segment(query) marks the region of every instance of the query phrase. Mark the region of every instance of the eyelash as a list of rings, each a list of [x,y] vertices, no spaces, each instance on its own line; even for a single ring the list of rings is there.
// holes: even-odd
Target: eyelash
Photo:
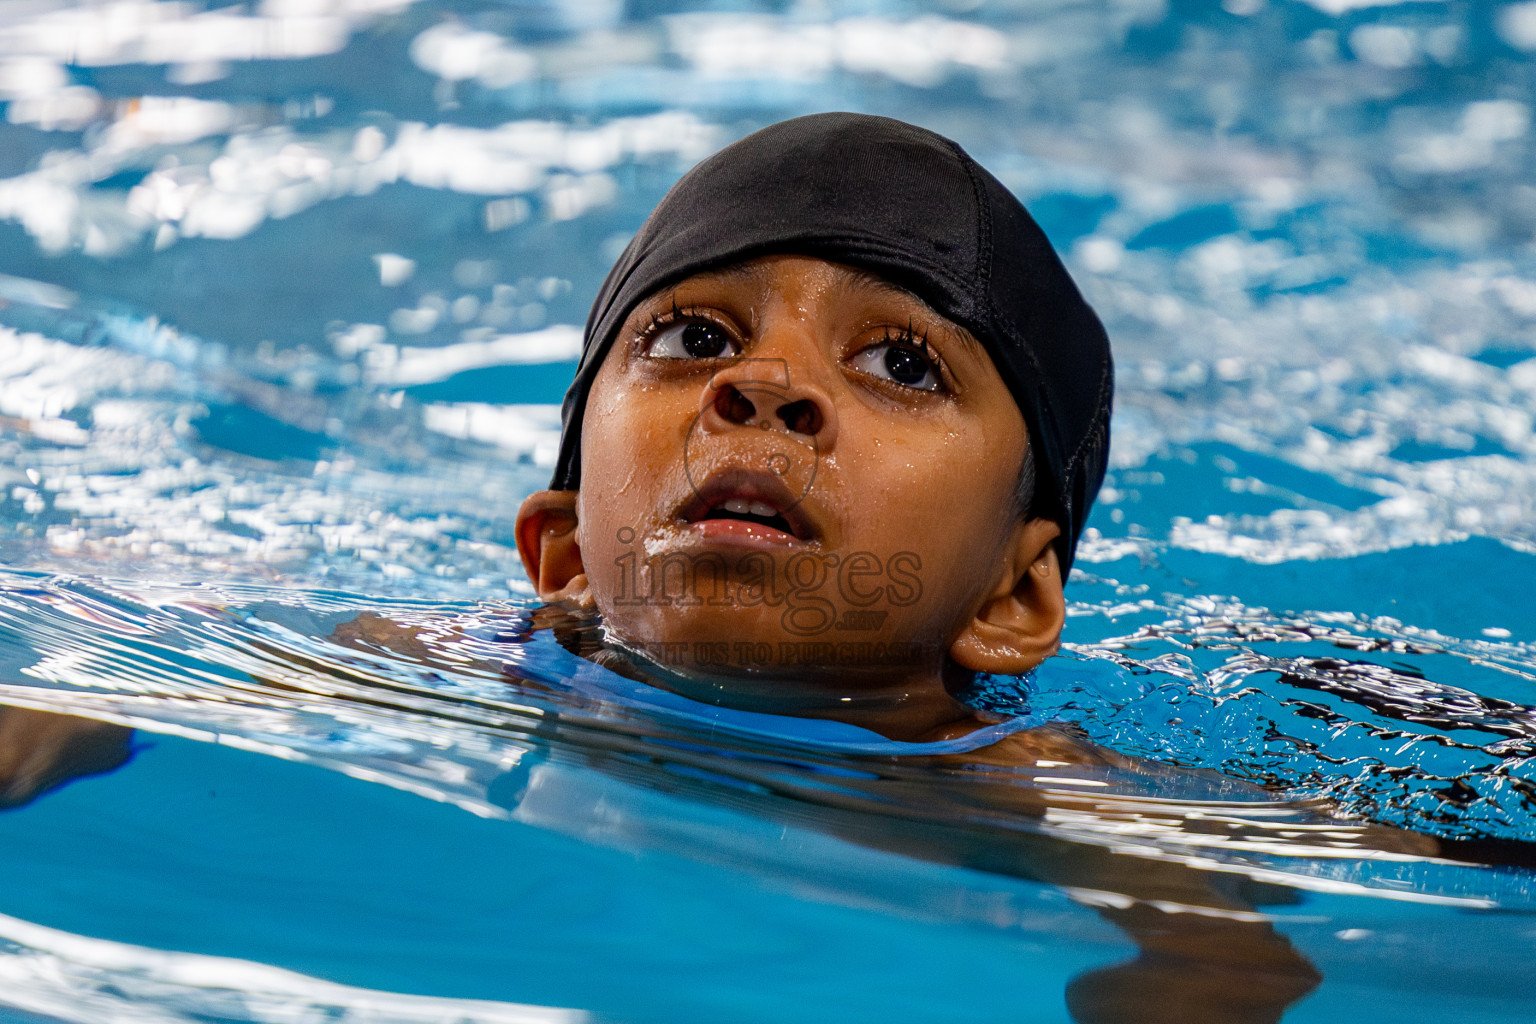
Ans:
[[[642,333],[648,335],[659,329],[669,326],[681,320],[696,320],[718,325],[714,319],[706,315],[696,307],[679,307],[674,303],[669,309],[655,314]]]
[[[906,348],[920,355],[929,366],[937,379],[938,387],[931,390],[940,393],[949,393],[953,391],[952,379],[945,361],[929,341],[926,331],[919,333],[910,321],[905,328],[886,327],[882,337],[851,354],[850,359],[875,348],[889,346]],[[914,388],[894,382],[888,382],[905,390],[930,390]]]
[[[887,327],[883,338],[880,343],[905,346],[919,352],[937,370],[943,371],[944,363],[941,356],[928,340],[927,332],[917,333],[910,321],[907,327],[893,334],[893,328]]]
[[[734,333],[717,317],[698,307],[679,307],[674,303],[669,309],[653,314],[647,323],[642,326],[636,336],[636,345],[641,352],[645,351],[662,331],[679,323],[691,322],[704,324],[717,328],[734,337]]]

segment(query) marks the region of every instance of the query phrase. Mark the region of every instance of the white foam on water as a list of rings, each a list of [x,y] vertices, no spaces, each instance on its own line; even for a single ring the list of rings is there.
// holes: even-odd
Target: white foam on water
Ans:
[[[536,195],[552,220],[572,219],[615,198],[618,190],[607,170],[632,160],[696,160],[718,145],[717,129],[689,112],[671,111],[580,127],[549,121],[510,121],[491,128],[400,122],[389,139],[376,127],[308,133],[267,125],[274,115],[265,109],[196,98],[151,96],[103,107],[104,130],[84,148],[59,150],[36,169],[0,181],[0,217],[20,223],[45,251],[60,252],[77,245],[93,256],[120,255],[149,235],[160,250],[187,236],[229,240],[245,237],[267,220],[288,218],[323,201],[369,194],[392,182],[493,197]],[[153,161],[153,168],[126,193],[95,189],[96,182]],[[62,113],[37,103],[10,107],[11,116],[63,129]],[[173,159],[162,158],[163,149],[223,136],[218,152],[184,150]]]
[[[560,405],[501,405],[465,402],[428,404],[423,410],[423,422],[427,429],[455,438],[472,440],[528,455],[534,465],[547,469],[554,466],[558,454],[560,434]]]
[[[763,15],[702,13],[671,16],[667,21],[672,49],[707,78],[750,77],[818,79],[837,69],[883,75],[903,83],[918,86],[935,86],[956,69],[996,70],[1009,64],[1009,39],[993,27],[930,15],[905,21],[869,16],[853,17],[803,24]]]
[[[1341,16],[1356,11],[1377,8],[1385,8],[1424,2],[1437,2],[1437,0],[1301,0],[1324,13],[1336,16]]]
[[[354,32],[384,14],[409,6],[414,0],[266,0],[255,13],[246,13],[242,6],[207,11],[194,3],[116,0],[92,4],[30,3],[0,24],[0,56],[46,58],[65,64],[97,67],[130,64],[171,64],[214,61],[241,61],[308,58],[337,52],[346,46]]]
[[[570,361],[580,357],[582,333],[579,327],[559,324],[534,332],[496,335],[484,340],[465,341],[438,347],[419,347],[376,344],[362,349],[365,381],[381,386],[409,386],[441,381],[468,370],[504,365]]]
[[[77,1024],[194,1024],[211,1018],[253,1024],[296,1024],[320,1020],[349,1024],[575,1024],[590,1019],[584,1011],[510,1003],[407,995],[338,984],[256,962],[183,952],[165,951],[79,935],[0,914],[0,1005]]]
[[[1536,2],[1504,4],[1496,15],[1496,23],[1500,36],[1512,46],[1525,51],[1536,51]]]
[[[22,516],[2,537],[15,561],[123,566],[125,573],[142,574],[151,560],[165,573],[269,577],[312,573],[375,576],[380,586],[397,587],[401,578],[481,595],[505,593],[506,581],[521,572],[510,538],[510,517],[522,495],[544,480],[559,436],[557,407],[439,406],[392,408],[383,394],[352,414],[388,424],[374,443],[358,428],[317,460],[279,464],[222,451],[200,436],[212,402],[229,400],[309,432],[322,444],[329,443],[326,405],[225,371],[192,338],[139,322],[120,329],[124,348],[82,347],[35,333],[0,328],[0,417],[8,417],[0,448],[0,495],[19,503]],[[434,455],[414,439],[422,472],[403,475],[375,464],[402,455],[393,430],[430,438],[440,435],[495,446],[494,457],[481,458],[468,451]],[[495,358],[554,351],[537,339],[490,351]]]
[[[533,77],[537,70],[537,62],[529,52],[509,43],[500,36],[490,32],[470,30],[458,22],[447,21],[424,31],[411,44],[409,52],[414,63],[424,70],[450,81],[477,80],[492,88],[504,87]]]

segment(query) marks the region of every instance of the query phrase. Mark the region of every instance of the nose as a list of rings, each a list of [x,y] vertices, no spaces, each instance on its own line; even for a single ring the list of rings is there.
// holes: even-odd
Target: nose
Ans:
[[[811,443],[823,454],[830,449],[836,438],[837,420],[835,406],[823,388],[808,378],[808,373],[793,374],[788,362],[781,358],[741,358],[716,373],[711,379],[702,396],[699,426],[710,432],[722,432],[743,426],[786,431],[804,443]]]

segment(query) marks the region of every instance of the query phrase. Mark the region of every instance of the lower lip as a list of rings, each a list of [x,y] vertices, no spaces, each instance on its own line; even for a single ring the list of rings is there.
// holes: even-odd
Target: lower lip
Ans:
[[[794,536],[777,529],[742,520],[726,519],[707,519],[691,523],[688,528],[693,534],[711,542],[747,548],[762,549],[781,549],[795,546],[801,543]]]

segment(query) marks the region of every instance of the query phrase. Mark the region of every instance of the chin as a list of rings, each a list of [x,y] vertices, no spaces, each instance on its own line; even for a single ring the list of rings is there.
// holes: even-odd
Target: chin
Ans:
[[[902,676],[943,661],[941,644],[914,640],[912,632],[875,614],[845,609],[828,614],[782,605],[749,607],[703,604],[691,606],[603,607],[605,628],[616,639],[669,669],[734,678],[831,679]]]

